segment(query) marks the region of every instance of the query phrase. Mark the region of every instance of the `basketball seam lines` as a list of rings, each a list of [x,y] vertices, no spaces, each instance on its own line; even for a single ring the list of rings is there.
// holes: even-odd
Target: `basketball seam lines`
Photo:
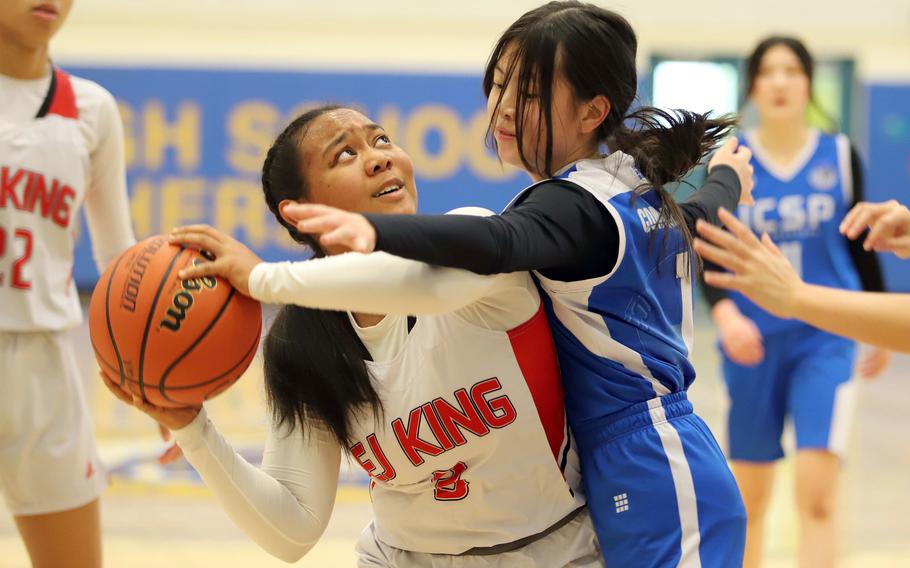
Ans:
[[[216,376],[191,385],[187,385],[173,386],[168,389],[172,391],[191,389],[199,387],[216,381],[239,367],[248,356],[255,351],[259,341],[259,337],[255,336],[251,345],[246,351],[243,357],[235,364],[230,368]],[[128,378],[129,382],[137,383],[139,382]]]
[[[145,399],[143,371],[145,354],[150,327],[155,314],[155,309],[163,289],[167,283],[167,279],[177,261],[179,260],[186,248],[181,246],[179,251],[171,261],[167,269],[162,277],[151,306],[143,335],[140,349],[138,379],[138,385],[142,399]]]
[[[123,387],[126,381],[123,370],[123,362],[114,335],[110,318],[110,305],[109,307],[110,293],[114,276],[119,265],[127,253],[125,251],[117,258],[108,280],[105,298],[105,308],[106,324],[108,329],[109,335],[117,360],[119,369],[120,386]],[[94,342],[92,344],[94,349]]]
[[[165,393],[165,383],[168,376],[175,366],[187,356],[204,338],[211,330],[226,310],[234,295],[236,290],[231,286],[229,294],[216,315],[202,332],[190,346],[169,365],[159,379],[158,389],[160,394],[166,399],[173,402],[173,400]]]
[[[103,356],[98,349],[93,340],[90,339],[91,345],[96,357],[97,361],[113,371],[118,372],[118,368],[103,358]],[[121,382],[121,386],[123,386],[123,382],[127,379],[122,378]]]

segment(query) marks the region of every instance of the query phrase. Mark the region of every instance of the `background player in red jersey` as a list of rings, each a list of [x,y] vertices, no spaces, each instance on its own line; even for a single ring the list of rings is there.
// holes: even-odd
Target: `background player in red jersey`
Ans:
[[[79,206],[85,202],[89,228],[94,238],[95,262],[101,269],[133,241],[126,190],[122,128],[114,98],[97,84],[64,73],[50,64],[47,45],[69,14],[72,0],[5,0],[0,3],[0,253],[0,425],[0,487],[35,567],[101,567],[99,496],[106,484],[106,474],[97,456],[88,410],[67,330],[81,322],[80,302],[71,274]]]

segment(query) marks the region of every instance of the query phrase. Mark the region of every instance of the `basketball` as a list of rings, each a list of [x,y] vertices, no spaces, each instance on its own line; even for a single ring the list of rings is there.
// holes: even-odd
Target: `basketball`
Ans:
[[[257,350],[262,326],[261,307],[258,302],[238,292],[225,280],[213,276],[180,281],[177,275],[180,269],[206,260],[200,252],[169,243],[167,237],[155,236],[142,241],[126,251],[103,272],[91,297],[89,323],[91,342],[100,369],[124,388],[160,407],[178,407],[198,405],[225,390],[239,378],[248,367]]]

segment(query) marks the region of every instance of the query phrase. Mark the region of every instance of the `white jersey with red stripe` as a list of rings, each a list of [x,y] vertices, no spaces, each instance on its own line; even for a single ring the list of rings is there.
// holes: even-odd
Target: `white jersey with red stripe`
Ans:
[[[553,341],[543,308],[514,330],[498,331],[476,325],[457,313],[419,317],[402,350],[390,361],[368,363],[383,404],[382,417],[363,416],[354,427],[356,443],[348,450],[372,478],[371,490],[377,538],[390,545],[411,551],[461,553],[469,542],[471,547],[485,547],[514,541],[547,529],[583,503],[579,488],[578,466],[565,418],[562,389]]]
[[[66,329],[82,321],[79,300],[72,278],[73,251],[77,234],[79,208],[85,201],[92,233],[104,237],[95,239],[94,253],[100,270],[120,252],[134,242],[125,188],[122,129],[114,100],[109,93],[94,83],[53,68],[44,79],[20,80],[0,75],[0,305],[0,331],[30,331]]]
[[[267,551],[290,562],[308,552],[324,531],[331,514],[342,451],[346,451],[370,474],[374,520],[370,529],[382,546],[430,554],[453,554],[532,541],[583,505],[576,448],[567,428],[555,347],[537,288],[528,272],[483,276],[461,270],[435,267],[381,253],[367,255],[349,254],[304,262],[258,264],[249,276],[249,295],[263,302],[293,304],[320,309],[389,314],[376,325],[355,329],[373,361],[367,361],[383,408],[381,414],[365,409],[351,420],[352,444],[341,449],[332,433],[315,422],[288,432],[273,426],[266,443],[261,470],[249,464],[230,447],[203,412],[189,425],[173,432],[185,455],[234,522]],[[598,550],[596,540],[584,537],[581,549],[556,551],[550,556],[535,553],[533,567],[565,566]],[[408,314],[419,314],[410,332]],[[587,521],[578,531],[593,531]]]

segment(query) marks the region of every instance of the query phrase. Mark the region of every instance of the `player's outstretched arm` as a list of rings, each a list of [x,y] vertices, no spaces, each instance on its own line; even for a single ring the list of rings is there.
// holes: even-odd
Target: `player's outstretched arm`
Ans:
[[[700,238],[695,242],[696,251],[705,258],[726,269],[729,273],[711,271],[705,272],[705,281],[712,286],[741,292],[764,309],[780,317],[798,319],[824,330],[887,349],[910,353],[910,294],[895,294],[847,291],[812,285],[803,282],[781,252],[766,234],[759,240],[749,228],[724,209],[719,215],[730,233],[702,222],[697,225]]]
[[[503,311],[503,301],[515,312],[514,317],[501,323],[508,328],[522,322],[535,313],[539,304],[536,294],[528,292],[528,275],[524,273],[484,276],[460,269],[439,267],[382,253],[365,254],[351,253],[300,262],[264,263],[242,243],[208,226],[192,226],[175,229],[171,236],[174,242],[209,251],[215,260],[184,269],[178,274],[184,279],[212,275],[227,278],[235,288],[261,302],[298,305],[311,308],[379,314],[405,315],[442,314],[474,306],[481,308],[489,300],[491,310],[498,313]]]
[[[334,506],[340,462],[340,448],[330,433],[310,426],[305,435],[299,428],[287,434],[270,430],[264,451],[261,469],[254,466],[237,453],[215,428],[202,407],[167,409],[156,407],[124,391],[114,382],[103,375],[105,385],[120,400],[137,408],[170,428],[185,457],[197,471],[232,521],[265,551],[287,562],[295,562],[304,556],[317,542],[326,528]]]

